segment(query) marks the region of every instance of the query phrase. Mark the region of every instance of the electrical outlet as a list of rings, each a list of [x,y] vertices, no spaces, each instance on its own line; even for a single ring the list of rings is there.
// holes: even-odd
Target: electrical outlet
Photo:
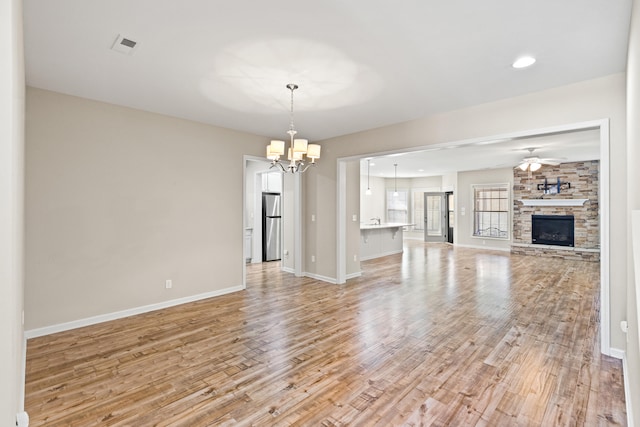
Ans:
[[[314,263],[316,259],[315,256],[316,255],[311,255],[311,262]]]
[[[165,289],[171,289],[172,287],[172,279],[171,281],[170,279],[165,281]]]
[[[352,215],[352,220],[353,222],[357,222],[358,218],[357,220],[357,215],[355,214]]]
[[[354,262],[357,262],[357,256],[355,253],[353,257]]]
[[[316,217],[315,214],[312,214],[311,217],[311,221],[314,222],[316,221]]]

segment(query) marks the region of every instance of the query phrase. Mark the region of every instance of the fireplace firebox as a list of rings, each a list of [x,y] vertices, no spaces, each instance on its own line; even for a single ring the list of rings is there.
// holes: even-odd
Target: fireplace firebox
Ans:
[[[532,215],[532,243],[548,245],[565,246],[574,247],[574,215]]]

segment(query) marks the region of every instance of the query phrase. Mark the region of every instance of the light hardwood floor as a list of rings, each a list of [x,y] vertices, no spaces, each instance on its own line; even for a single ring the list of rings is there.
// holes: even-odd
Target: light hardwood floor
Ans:
[[[279,272],[279,262],[248,266],[248,290],[89,327],[29,340],[27,354],[26,408],[31,418],[31,426],[210,426],[217,425],[380,426],[569,426],[626,425],[621,362],[599,354],[599,264],[546,259],[407,241],[404,254],[363,262],[363,276],[344,285],[334,285]]]

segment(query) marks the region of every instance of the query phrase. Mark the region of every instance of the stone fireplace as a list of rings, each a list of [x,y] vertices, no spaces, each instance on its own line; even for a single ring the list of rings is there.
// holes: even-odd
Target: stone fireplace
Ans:
[[[599,204],[599,161],[580,162],[564,163],[557,166],[545,165],[537,171],[531,173],[522,171],[518,168],[514,169],[513,206],[513,235],[511,253],[539,256],[600,261]],[[558,193],[558,180],[561,185]],[[542,219],[542,230],[539,223]]]

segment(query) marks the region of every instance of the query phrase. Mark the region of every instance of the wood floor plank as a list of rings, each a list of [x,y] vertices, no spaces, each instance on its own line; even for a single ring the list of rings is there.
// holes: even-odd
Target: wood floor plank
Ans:
[[[627,425],[621,362],[599,354],[599,264],[516,255],[407,240],[404,253],[363,262],[363,275],[340,286],[282,273],[278,262],[247,266],[247,289],[236,293],[29,340],[27,351],[26,407],[33,426],[383,426],[504,426]]]

